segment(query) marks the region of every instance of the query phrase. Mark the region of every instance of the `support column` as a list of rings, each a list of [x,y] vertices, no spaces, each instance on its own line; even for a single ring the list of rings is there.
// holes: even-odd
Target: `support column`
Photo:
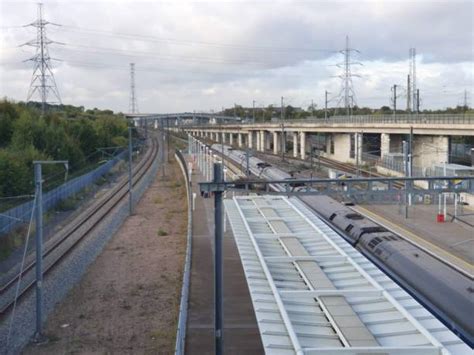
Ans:
[[[226,133],[224,132],[222,132],[221,135],[222,143],[225,144],[226,142],[225,137]]]
[[[261,132],[260,130],[260,148],[262,149],[260,149],[263,153],[265,150],[265,134],[266,132],[262,130]]]
[[[278,132],[273,132],[273,154],[278,154],[278,149],[279,145],[278,138]]]
[[[242,146],[242,133],[238,133],[238,147],[241,148]]]
[[[427,136],[415,135],[413,141],[413,166],[422,168],[423,170],[437,164],[442,164],[445,162],[449,162],[449,136]]]
[[[386,133],[382,133],[381,136],[381,149],[380,147],[381,153],[381,158],[382,158],[390,153],[390,134]]]
[[[253,148],[253,131],[249,131],[248,134],[248,148],[251,149]]]
[[[233,133],[229,133],[229,145],[232,146],[233,144]]]
[[[356,133],[357,145],[356,145],[358,149],[357,148],[358,159],[361,164],[362,160],[363,144],[363,133]]]
[[[260,131],[256,131],[256,150],[259,151],[261,150],[260,145]]]
[[[293,132],[293,157],[296,158],[298,154],[298,134],[297,132]]]
[[[305,143],[306,141],[306,132],[300,132],[300,145],[301,153],[300,151],[301,156],[301,160],[302,158],[304,160],[306,157]]]
[[[270,132],[264,132],[264,143],[265,141],[264,149],[267,151],[271,150],[271,141]]]

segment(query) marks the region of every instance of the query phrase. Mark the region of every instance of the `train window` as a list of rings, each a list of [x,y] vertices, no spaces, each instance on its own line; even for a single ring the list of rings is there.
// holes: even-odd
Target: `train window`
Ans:
[[[377,226],[373,226],[375,227],[365,227],[361,228],[361,231],[364,233],[381,233],[386,232],[386,229],[383,227]]]
[[[337,216],[336,213],[333,213],[329,218],[330,222],[331,221]]]
[[[346,214],[346,218],[353,220],[360,220],[365,218],[361,215],[357,213],[348,213],[350,214]]]
[[[351,224],[349,224],[345,229],[346,232],[350,232],[353,228],[353,225]]]
[[[382,243],[382,239],[378,237],[376,237],[370,241],[368,245],[371,248],[375,248],[375,246],[379,244],[381,241]]]

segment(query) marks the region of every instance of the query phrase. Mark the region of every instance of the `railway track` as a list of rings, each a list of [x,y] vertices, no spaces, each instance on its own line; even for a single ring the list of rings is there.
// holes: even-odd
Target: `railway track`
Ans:
[[[385,175],[378,173],[355,167],[354,165],[347,163],[338,162],[328,158],[319,156],[318,159],[320,160],[316,163],[324,167],[338,170],[347,173],[354,175],[354,174],[358,174],[362,177],[386,177]],[[253,151],[253,154],[257,157],[262,156],[260,157],[271,156],[277,158],[281,158],[281,154],[275,154],[267,151],[265,152]],[[297,157],[292,157],[285,154],[285,159],[290,162],[305,163],[310,163],[310,161],[306,159],[302,159]],[[401,183],[394,183],[394,186],[398,188],[404,188],[404,185]],[[200,140],[210,145],[215,142],[204,139]],[[187,140],[182,138],[178,136],[174,136],[183,141],[187,142]],[[235,149],[241,149],[240,147]]]
[[[450,277],[443,278],[449,280],[447,285],[444,289],[438,288],[437,283],[432,286],[435,293],[422,288],[420,280],[420,274],[414,272],[410,277],[410,271],[406,272],[399,272],[396,265],[397,261],[391,261],[391,264],[385,264],[385,262],[380,262],[374,255],[364,254],[373,263],[369,270],[371,271],[380,269],[380,274],[384,273],[389,276],[392,283],[400,285],[405,288],[401,295],[397,290],[392,294],[394,288],[389,285],[386,291],[398,300],[404,303],[409,295],[419,302],[419,310],[414,309],[415,304],[407,304],[406,310],[415,316],[417,320],[421,321],[428,331],[439,341],[444,345],[455,348],[461,344],[465,346],[463,341],[472,346],[471,336],[465,331],[464,327],[466,323],[466,317],[460,317],[461,312],[457,311],[453,312],[448,303],[442,303],[447,307],[440,307],[440,300],[444,296],[439,296],[446,292],[452,286],[453,280],[463,279],[464,275],[457,273],[455,279]],[[240,152],[235,155],[228,151],[229,157],[225,159],[226,162],[232,160],[234,169],[245,170],[245,162],[241,161],[242,153]],[[337,242],[343,246],[347,246],[347,241],[339,237],[344,233],[332,227],[326,227],[334,232],[333,233],[338,235]],[[438,271],[445,273],[458,272],[457,270],[451,270],[442,265],[444,267]],[[220,154],[220,144],[213,145],[213,153]],[[258,176],[258,164],[254,161],[251,167]],[[294,199],[299,203],[304,204],[312,210],[315,209],[298,198]],[[256,216],[248,214],[248,209],[246,209],[246,214],[241,214],[242,218],[248,216],[257,218]],[[265,208],[275,208],[273,204],[273,199],[271,203],[267,202],[268,206],[264,205]],[[431,279],[424,277],[425,284],[431,284]],[[441,262],[446,264],[438,258],[433,258],[435,263]],[[284,218],[286,214],[278,214],[279,218]],[[451,300],[455,298],[448,295],[446,299]],[[415,270],[421,270],[424,264],[422,262],[420,267]],[[436,279],[436,273],[426,275],[432,276]],[[385,286],[389,279],[387,278],[383,281]],[[273,168],[278,168],[278,164],[276,161]],[[439,295],[436,298],[431,298],[433,294]],[[432,320],[427,321],[428,313]],[[321,216],[318,213],[310,212],[314,215]],[[450,340],[444,335],[449,333]],[[265,213],[261,213],[257,215],[259,218]],[[266,160],[262,155],[259,160]],[[418,257],[418,253],[413,254],[408,254]],[[247,200],[244,208],[248,208]],[[460,309],[465,309],[465,303],[463,305]],[[442,321],[437,325],[434,323],[439,321]],[[399,238],[405,241],[409,241],[404,238]],[[405,271],[410,268],[409,264]],[[373,267],[374,263],[378,268]],[[252,223],[256,222],[253,218]],[[264,247],[267,248],[267,242]],[[282,280],[278,280],[279,284]],[[460,341],[459,337],[463,338]],[[252,196],[248,198],[254,198]],[[452,277],[454,274],[450,274]],[[430,269],[425,269],[429,271]]]
[[[397,232],[390,230],[395,234],[407,242],[423,250],[439,261],[463,275],[472,278],[472,276],[464,270],[454,265],[440,256],[426,248],[421,246]],[[244,172],[245,170],[244,162],[237,163],[229,159],[225,159],[225,164],[234,171],[235,175],[240,172]],[[269,155],[276,158],[279,157],[274,154],[259,153],[256,156],[265,161],[265,155]],[[303,160],[296,158],[289,158],[288,161],[292,160],[301,162],[305,162]],[[221,152],[213,149],[213,152],[221,156],[223,156]],[[274,164],[276,167],[281,168],[278,163],[272,162],[270,160],[270,163]],[[393,184],[399,188],[403,188],[403,184],[398,184],[399,186]],[[465,223],[470,226],[473,225],[465,221],[461,220],[461,222]],[[361,212],[354,209],[355,212],[361,213]],[[344,166],[349,164],[340,163]],[[384,176],[380,174],[376,176]],[[370,217],[366,217],[370,219]]]
[[[43,255],[43,275],[46,275],[79,245],[95,227],[99,225],[103,219],[110,215],[114,208],[127,198],[128,192],[128,179],[123,177],[117,185],[92,206],[80,215],[66,228],[61,231],[57,236],[50,239],[45,245],[45,249]],[[14,273],[0,288],[0,316],[4,316],[15,302],[15,290],[18,280],[21,279],[22,283],[19,290],[18,296],[18,300],[25,296],[30,289],[35,285],[35,270],[36,262],[33,255],[30,254],[27,259],[26,265],[22,271]],[[149,170],[158,154],[158,144],[157,139],[153,137],[151,140],[151,146],[146,155],[134,169],[132,181],[134,187],[138,184]]]
[[[343,172],[348,173],[353,175],[358,173],[363,177],[387,177],[384,175],[376,172],[372,172],[364,169],[358,169],[354,165],[347,163],[338,162],[328,158],[322,157],[317,158],[320,160],[317,164],[319,164],[324,167],[338,170]],[[306,163],[310,163],[310,161],[299,158],[285,156],[285,159],[290,162]],[[267,156],[271,156],[276,158],[282,156],[267,152],[258,152],[257,157],[260,155],[263,157]],[[404,185],[401,183],[394,183],[394,186],[400,188],[404,188]]]

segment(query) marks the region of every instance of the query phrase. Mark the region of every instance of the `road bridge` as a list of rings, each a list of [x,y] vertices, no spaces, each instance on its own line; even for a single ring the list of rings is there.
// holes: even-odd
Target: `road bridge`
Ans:
[[[145,121],[150,122],[150,121],[155,122],[162,120],[168,121],[171,126],[184,125],[209,124],[223,123],[235,123],[243,121],[240,117],[228,116],[211,113],[195,113],[185,112],[183,113],[170,113],[166,114],[150,113],[142,113],[126,114],[125,116],[134,121],[136,125],[140,124],[144,124]]]
[[[339,161],[362,165],[371,159],[388,162],[394,165],[403,161],[403,142],[411,141],[412,145],[409,153],[414,167],[422,171],[438,164],[450,163],[452,142],[458,139],[464,139],[474,144],[474,114],[452,115],[414,115],[395,115],[336,117],[320,119],[290,120],[248,123],[227,121],[205,124],[172,124],[174,131],[183,130],[195,136],[242,147],[247,147],[261,152],[270,151],[275,154],[292,153],[294,157],[305,158],[316,149],[320,155]],[[471,152],[465,151],[466,156]]]

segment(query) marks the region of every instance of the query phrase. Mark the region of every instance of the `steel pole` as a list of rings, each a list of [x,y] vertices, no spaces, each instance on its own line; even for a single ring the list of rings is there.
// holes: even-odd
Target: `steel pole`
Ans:
[[[253,123],[255,123],[255,100],[253,100]]]
[[[35,340],[40,341],[42,337],[42,316],[43,294],[42,288],[43,284],[42,260],[43,254],[43,217],[42,194],[42,168],[41,163],[34,163],[34,170],[36,193],[36,217],[35,215],[36,223],[35,232],[36,238],[36,327]]]
[[[129,202],[129,213],[131,216],[132,212],[132,161],[133,157],[132,148],[132,129],[130,126],[128,129],[128,136],[129,140],[128,149],[129,157],[128,172],[128,176]]]
[[[328,111],[327,107],[328,101],[328,93],[329,92],[325,91],[325,120],[326,122],[328,118],[328,114],[327,110]]]
[[[356,169],[356,177],[359,177],[360,172],[359,171],[359,133],[355,133],[354,135],[355,143],[354,141],[355,149]]]
[[[408,176],[411,177],[413,176],[413,142],[414,138],[413,131],[413,126],[410,127],[410,132],[408,146],[408,169]],[[409,204],[411,207],[412,203],[412,195],[410,191],[409,198]],[[410,182],[410,188],[412,187]]]
[[[408,144],[405,140],[402,143],[402,148],[404,160],[405,176],[409,176],[409,170],[408,151]],[[405,181],[405,218],[408,218],[408,181]]]
[[[214,291],[215,313],[215,353],[219,355],[223,354],[223,278],[222,251],[223,227],[223,191],[216,191],[214,194],[215,209],[214,207],[215,229],[215,240],[214,238],[215,248],[214,263],[215,267],[214,278]],[[219,183],[223,181],[222,169],[219,163],[215,163],[213,166],[214,176],[214,183]]]

